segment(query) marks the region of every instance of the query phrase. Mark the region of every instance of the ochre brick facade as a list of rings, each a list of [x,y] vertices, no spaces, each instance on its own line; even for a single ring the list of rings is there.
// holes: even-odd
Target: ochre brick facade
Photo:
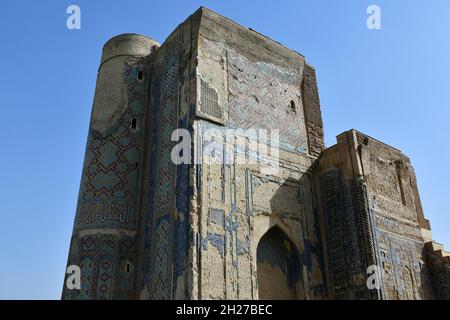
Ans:
[[[105,44],[99,71],[68,263],[81,268],[81,290],[63,288],[63,299],[437,299],[449,297],[449,254],[431,240],[430,226],[424,217],[412,164],[401,152],[355,130],[350,130],[339,135],[335,145],[325,150],[323,125],[315,70],[303,56],[252,30],[243,27],[205,8],[201,8],[174,30],[162,45],[142,35],[124,34],[113,38]],[[188,133],[182,155],[189,157],[189,162],[178,164],[173,161],[173,151],[180,141],[173,134],[178,128]],[[377,287],[367,287],[370,267],[377,267]],[[253,149],[253,145],[267,145],[269,152]],[[213,131],[216,139],[208,139]]]

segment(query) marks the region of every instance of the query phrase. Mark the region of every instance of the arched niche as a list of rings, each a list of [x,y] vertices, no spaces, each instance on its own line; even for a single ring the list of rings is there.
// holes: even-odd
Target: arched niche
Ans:
[[[288,300],[297,299],[297,293],[300,275],[299,272],[301,269],[298,250],[294,244],[279,227],[275,226],[268,230],[261,238],[258,244],[256,257],[257,259],[257,279],[258,295],[259,299],[277,299]]]

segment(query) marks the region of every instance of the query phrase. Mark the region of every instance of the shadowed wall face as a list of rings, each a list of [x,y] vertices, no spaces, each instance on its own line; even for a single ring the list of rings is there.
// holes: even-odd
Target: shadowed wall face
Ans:
[[[280,299],[287,300],[296,299],[295,277],[295,271],[298,266],[298,254],[294,244],[277,228],[272,228],[262,237],[258,245],[257,252],[257,269],[258,289],[259,299]]]
[[[335,299],[385,299],[389,300],[422,299],[432,299],[433,295],[428,267],[424,261],[423,249],[426,242],[426,233],[430,232],[428,221],[424,218],[417,188],[415,174],[409,159],[398,150],[361,133],[353,129],[337,136],[338,144],[326,150],[320,158],[316,173],[320,180],[321,198],[326,230],[328,267],[331,289],[331,297]],[[366,282],[369,266],[378,266],[380,276],[378,293],[374,288],[369,290]]]

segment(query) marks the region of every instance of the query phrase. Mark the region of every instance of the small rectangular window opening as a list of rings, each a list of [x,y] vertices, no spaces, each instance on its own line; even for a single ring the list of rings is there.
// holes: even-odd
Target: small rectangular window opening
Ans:
[[[290,102],[290,107],[292,112],[296,113],[296,108],[295,103],[292,99]]]
[[[136,118],[132,118],[131,125],[131,129],[136,130],[137,126],[137,120]]]

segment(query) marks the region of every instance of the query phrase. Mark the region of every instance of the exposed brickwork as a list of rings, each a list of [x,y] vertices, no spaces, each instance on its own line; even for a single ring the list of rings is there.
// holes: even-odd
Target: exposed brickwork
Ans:
[[[378,297],[378,292],[367,290],[366,281],[366,270],[371,265],[375,265],[376,261],[372,236],[372,225],[367,203],[367,195],[365,183],[362,179],[344,179],[339,169],[333,169],[321,174],[320,182],[322,192],[321,197],[325,215],[325,231],[327,243],[328,255],[327,254],[331,291],[331,296],[336,299],[370,299]]]
[[[339,169],[342,178],[356,182],[355,188],[348,190],[357,205],[350,222],[346,221],[348,236],[359,239],[358,251],[352,251],[351,256],[364,262],[361,271],[366,279],[365,268],[370,265],[376,265],[382,273],[380,279],[380,288],[378,292],[373,291],[371,298],[382,299],[430,299],[434,297],[431,284],[433,276],[425,262],[427,257],[423,255],[424,242],[421,220],[422,210],[417,205],[420,201],[417,197],[414,172],[408,158],[398,150],[354,130],[350,130],[338,136],[338,144],[323,153],[316,168],[320,175]],[[342,265],[335,253],[348,252],[350,246],[345,244],[333,244],[338,248],[333,250],[333,245],[329,245],[328,258],[329,272],[332,277],[354,279],[349,277],[349,272],[340,270],[337,277],[333,268],[334,264]],[[338,230],[345,227],[336,222],[337,229],[329,228],[325,230],[325,238],[332,239],[338,237],[343,233]],[[346,298],[354,298],[352,284],[345,286],[343,294],[339,296],[339,291],[335,293],[335,297]],[[326,202],[322,208],[327,221],[336,217]],[[325,190],[330,187],[329,182],[321,181],[319,188]],[[337,286],[342,292],[343,288],[338,282]],[[352,223],[359,223],[359,225],[352,228]]]
[[[441,299],[450,300],[450,253],[443,250],[442,245],[437,244],[431,241],[426,243],[424,252],[429,269],[432,276],[432,282],[435,296],[437,299]]]
[[[317,82],[315,70],[309,65],[305,63],[304,75],[302,85],[301,87],[307,132],[310,155],[319,156],[324,149],[324,135],[320,104]]]

